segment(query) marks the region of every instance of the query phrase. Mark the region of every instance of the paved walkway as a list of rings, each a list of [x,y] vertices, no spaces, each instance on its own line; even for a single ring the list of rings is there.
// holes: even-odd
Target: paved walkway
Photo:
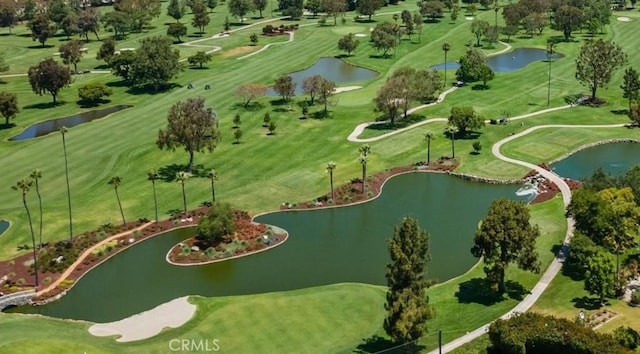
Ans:
[[[625,124],[614,124],[612,125],[543,125],[529,128],[517,134],[510,136],[499,141],[492,146],[492,152],[498,159],[533,169],[558,186],[561,192],[565,209],[571,200],[571,190],[565,181],[560,177],[552,172],[530,163],[510,158],[505,156],[500,152],[500,148],[505,144],[540,129],[551,128],[608,128],[623,127]],[[563,246],[538,282],[527,296],[510,311],[499,318],[506,319],[517,313],[526,312],[537,301],[549,284],[561,269],[562,265],[567,253],[574,228],[574,222],[572,218],[567,218],[567,231],[565,237]],[[449,352],[479,337],[487,332],[490,324],[489,322],[473,331],[450,342],[445,344],[442,348],[443,353]],[[437,349],[429,353],[434,354],[439,352]]]
[[[107,336],[120,335],[116,342],[128,342],[137,341],[153,337],[161,332],[164,328],[176,328],[181,326],[191,319],[196,312],[197,306],[188,302],[188,296],[184,296],[160,305],[150,310],[132,316],[119,321],[92,325],[89,329],[90,333],[95,336]]]
[[[237,58],[237,60],[239,60],[247,58],[255,55],[264,51],[270,47],[276,45],[280,45],[287,44],[293,42],[294,38],[294,32],[289,31],[288,33],[289,37],[288,41],[283,42],[271,43],[267,44],[257,51],[248,54]]]

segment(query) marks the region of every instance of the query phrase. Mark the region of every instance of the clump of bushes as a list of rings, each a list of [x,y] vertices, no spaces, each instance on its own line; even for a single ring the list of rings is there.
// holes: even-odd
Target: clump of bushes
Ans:
[[[232,235],[236,231],[236,227],[234,217],[233,210],[230,204],[226,203],[216,203],[209,209],[208,214],[201,218],[197,228],[195,237],[205,249],[212,245],[215,245],[223,241],[227,236]]]

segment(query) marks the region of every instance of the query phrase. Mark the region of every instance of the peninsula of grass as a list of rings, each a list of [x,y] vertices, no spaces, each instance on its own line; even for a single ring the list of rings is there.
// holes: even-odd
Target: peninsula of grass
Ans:
[[[470,21],[427,23],[421,39],[404,40],[393,58],[381,59],[365,40],[347,62],[376,70],[380,76],[359,84],[362,89],[339,94],[328,118],[301,120],[298,105],[307,97],[295,97],[291,111],[282,108],[274,98],[261,98],[253,110],[243,110],[233,92],[241,83],[254,82],[271,85],[278,76],[311,66],[319,57],[340,55],[336,44],[346,28],[368,34],[374,23],[354,23],[349,12],[346,25],[318,26],[313,19],[303,19],[292,43],[277,46],[242,60],[224,54],[249,45],[249,34],[259,31],[260,25],[244,29],[237,25],[228,40],[207,40],[205,45],[222,46],[204,70],[188,69],[179,74],[171,91],[158,93],[131,91],[110,73],[77,75],[72,86],[60,92],[59,105],[51,106],[50,97],[33,95],[26,77],[3,77],[0,90],[18,93],[21,111],[9,129],[0,129],[0,166],[7,186],[29,174],[34,167],[44,171],[40,186],[44,201],[44,242],[54,242],[68,238],[67,207],[62,147],[59,133],[14,143],[6,140],[32,123],[70,115],[83,110],[77,102],[77,87],[87,83],[105,83],[114,90],[110,104],[128,104],[136,107],[95,122],[74,127],[66,135],[75,233],[79,234],[118,219],[118,211],[108,179],[115,175],[123,177],[120,190],[124,211],[131,218],[153,218],[152,189],[145,172],[153,168],[171,171],[184,169],[188,156],[179,149],[174,152],[159,151],[155,145],[158,129],[166,127],[166,112],[176,101],[200,95],[216,111],[223,136],[214,153],[195,156],[200,170],[215,168],[222,177],[216,186],[218,197],[254,214],[292,200],[310,200],[329,191],[325,163],[335,161],[334,179],[340,185],[360,176],[357,145],[345,139],[357,124],[376,120],[372,98],[389,73],[403,66],[423,68],[443,61],[442,43],[453,45],[447,58],[455,60],[464,54],[470,34]],[[184,326],[138,343],[122,345],[108,338],[91,337],[87,332],[88,324],[13,314],[0,314],[0,349],[3,353],[79,351],[96,352],[165,352],[169,339],[210,336],[221,338],[223,350],[253,352],[349,352],[375,342],[376,335],[383,338],[385,287],[357,284],[338,284],[295,291],[220,298],[193,298],[199,307],[196,317]],[[471,105],[487,118],[518,115],[564,105],[566,97],[587,91],[574,79],[575,57],[587,35],[575,34],[575,42],[561,43],[555,48],[566,56],[552,63],[551,100],[547,106],[547,63],[533,63],[513,73],[497,74],[487,90],[458,89],[441,104],[416,112],[426,118],[447,117],[452,106]],[[456,139],[457,172],[499,179],[521,178],[527,169],[497,160],[489,151],[494,142],[530,126],[545,124],[623,124],[629,120],[619,112],[628,106],[619,88],[623,71],[617,71],[609,87],[597,92],[607,103],[599,107],[575,107],[508,124],[484,127],[478,139]],[[516,305],[519,293],[495,303],[478,292],[469,292],[483,275],[481,262],[465,275],[429,289],[430,303],[436,307],[436,317],[428,322],[428,332],[421,341],[428,349],[437,346],[437,329],[441,329],[445,342],[492,320]],[[611,138],[634,138],[639,132],[623,128],[563,129],[548,128],[505,145],[505,154],[535,163],[552,160],[584,144]],[[368,167],[371,174],[423,160],[426,153],[425,131],[434,132],[431,156],[451,156],[451,142],[444,133],[445,123],[433,123],[373,142]],[[64,37],[50,38],[51,47],[35,48],[24,25],[14,27],[14,35],[0,36],[0,48],[4,49],[11,74],[22,74],[46,56],[53,56]],[[15,248],[30,242],[27,222],[19,195],[8,190],[0,195],[0,215],[14,225],[0,237],[0,259],[7,260],[28,251]],[[561,199],[531,206],[532,222],[539,224],[542,235],[538,241],[538,251],[545,266],[549,264],[565,233]],[[603,37],[616,41],[628,53],[631,66],[640,66],[634,23],[612,22]],[[156,182],[162,220],[181,205],[181,188],[167,177]],[[193,178],[185,186],[190,210],[209,198],[209,179]],[[164,24],[174,21],[163,14],[148,30],[118,42],[118,48],[135,48],[140,38],[167,33]],[[511,46],[545,48],[547,37],[561,34],[547,28],[542,36],[512,38]],[[530,290],[540,276],[509,268],[507,278]],[[93,39],[79,69],[105,70],[102,63],[93,58],[100,44]],[[218,7],[205,36],[221,32],[227,7]],[[414,3],[382,8],[375,21],[393,20],[390,13],[416,9]],[[237,113],[242,116],[244,136],[239,144],[232,144],[232,118]],[[279,125],[275,135],[267,135],[261,121],[266,112]],[[492,22],[494,11],[479,11],[477,17]],[[479,155],[469,155],[476,140],[484,147]],[[184,55],[196,48],[180,45]],[[624,12],[626,16],[640,19],[638,14]],[[36,205],[35,196],[29,195],[29,204]],[[310,107],[311,112],[322,110],[318,105]]]

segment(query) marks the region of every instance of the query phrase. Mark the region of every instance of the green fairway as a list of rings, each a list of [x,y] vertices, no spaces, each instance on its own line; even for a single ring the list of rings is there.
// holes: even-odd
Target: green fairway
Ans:
[[[218,4],[202,37],[190,26],[191,14],[184,16],[189,31],[182,41],[202,40],[195,44],[204,46],[175,45],[183,59],[199,51],[222,47],[203,70],[186,68],[173,82],[177,85],[166,92],[153,93],[130,90],[112,73],[77,74],[71,87],[61,90],[57,107],[50,106],[51,96],[35,96],[25,76],[0,78],[0,91],[16,92],[21,110],[10,129],[0,129],[0,175],[5,187],[0,194],[0,218],[12,221],[12,227],[0,236],[0,261],[22,254],[16,247],[31,242],[20,194],[8,188],[36,168],[43,170],[40,185],[44,210],[44,242],[53,242],[69,237],[62,141],[59,132],[20,142],[7,141],[32,124],[89,110],[78,105],[77,88],[88,83],[105,83],[115,91],[104,107],[125,103],[133,108],[70,129],[66,135],[74,228],[77,234],[120,219],[113,188],[106,183],[114,174],[123,178],[119,190],[126,219],[153,218],[152,188],[145,175],[152,168],[164,170],[170,176],[185,166],[189,156],[181,149],[160,152],[155,143],[159,129],[165,128],[167,111],[177,101],[201,95],[219,117],[222,139],[213,153],[196,154],[195,163],[200,169],[215,169],[221,178],[216,185],[217,197],[253,214],[278,208],[283,201],[310,200],[329,191],[325,163],[335,161],[334,181],[338,185],[360,175],[357,147],[346,138],[358,124],[379,118],[372,100],[384,80],[396,69],[405,66],[424,68],[444,61],[442,43],[452,44],[447,60],[458,60],[468,48],[464,44],[474,38],[470,31],[471,21],[449,22],[448,17],[437,23],[425,23],[420,40],[416,34],[404,39],[392,57],[380,58],[369,42],[369,29],[404,9],[417,10],[414,2],[381,8],[373,23],[353,22],[354,13],[346,14],[347,23],[319,26],[316,19],[306,18],[298,22],[274,20],[273,25],[299,23],[292,43],[275,45],[248,58],[237,59],[266,45],[288,41],[289,36],[260,37],[256,47],[250,46],[249,35],[262,32],[263,23],[245,27],[233,23],[229,37],[207,38],[222,31],[228,13],[227,4]],[[315,352],[348,353],[373,335],[385,337],[382,325],[386,288],[361,284],[339,284],[287,292],[222,298],[191,298],[199,307],[195,318],[186,325],[141,342],[123,345],[110,339],[89,336],[86,323],[0,313],[0,353],[49,352],[111,352],[152,353],[168,351],[168,342],[175,338],[218,338],[223,352]],[[447,117],[453,106],[470,105],[486,118],[511,117],[565,105],[565,97],[589,91],[575,80],[575,57],[587,36],[576,32],[575,41],[558,43],[556,50],[565,56],[553,62],[549,102],[547,106],[547,62],[537,62],[513,73],[498,73],[487,91],[465,86],[453,92],[441,103],[415,113],[425,118]],[[234,92],[240,84],[252,82],[271,85],[279,76],[309,67],[321,57],[339,56],[337,41],[347,33],[364,33],[356,52],[343,60],[379,72],[377,79],[348,84],[364,88],[336,95],[336,102],[329,106],[330,117],[301,119],[300,105],[308,97],[299,95],[288,105],[271,96],[259,99],[255,109],[244,110]],[[458,172],[494,178],[519,179],[529,171],[525,168],[497,160],[490,151],[494,142],[533,126],[545,124],[603,124],[626,123],[629,119],[619,111],[628,108],[620,87],[623,70],[618,70],[607,88],[597,91],[608,102],[599,108],[574,107],[500,125],[487,125],[476,138],[455,140]],[[437,346],[437,329],[441,329],[445,343],[492,320],[511,309],[519,300],[512,298],[491,305],[464,292],[484,275],[481,262],[461,277],[427,290],[436,312],[421,343],[430,349]],[[503,146],[504,155],[534,163],[550,161],[585,144],[609,138],[640,138],[638,130],[625,129],[545,128]],[[446,123],[438,121],[372,142],[367,171],[373,173],[426,159],[425,131],[436,133],[430,149],[432,159],[451,155],[451,142],[444,133]],[[49,39],[45,48],[32,41],[24,23],[14,27],[13,34],[0,36],[0,46],[11,69],[6,74],[22,74],[45,57],[53,56],[67,39],[62,35]],[[532,221],[540,226],[542,236],[536,244],[545,269],[566,232],[561,199],[557,197],[551,201],[531,207]],[[576,312],[570,300],[582,293],[579,286],[562,277],[556,278],[535,309],[568,316]],[[612,21],[603,37],[615,40],[628,53],[630,66],[640,66],[636,36],[640,13],[624,12],[633,22]],[[158,181],[157,188],[161,219],[183,204],[180,185],[173,181]],[[138,47],[140,38],[165,34],[167,24],[174,21],[165,14],[168,2],[163,2],[163,13],[142,33],[133,33],[117,43],[117,49]],[[193,209],[211,197],[208,178],[191,178],[186,184],[187,204]],[[94,57],[101,43],[91,34],[87,53],[77,67],[81,70],[109,70]],[[513,36],[510,46],[545,48],[547,36],[560,34],[547,28],[541,37]],[[540,277],[511,267],[506,276],[530,290]],[[239,144],[233,144],[232,118],[240,113],[244,135]],[[621,302],[613,304],[623,315],[619,323],[638,325],[637,313],[623,310]],[[264,19],[248,19],[248,25],[278,17],[276,0],[270,0]],[[268,135],[261,121],[266,112],[277,125],[275,135]],[[33,190],[27,198],[37,224],[37,199]],[[479,11],[476,17],[493,22],[494,11]],[[361,137],[379,136],[392,130],[366,130]],[[483,145],[480,155],[470,154],[475,140]],[[461,353],[482,351],[476,341]],[[322,110],[321,105],[310,106],[310,117]],[[491,54],[505,47],[483,48]],[[453,80],[455,70],[448,70],[448,78]],[[100,31],[101,39],[111,34]]]

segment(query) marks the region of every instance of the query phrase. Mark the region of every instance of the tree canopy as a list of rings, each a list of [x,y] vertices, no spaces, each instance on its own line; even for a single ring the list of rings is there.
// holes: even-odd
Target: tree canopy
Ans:
[[[173,48],[171,39],[165,36],[145,37],[140,42],[140,47],[133,52],[133,62],[131,63],[130,80],[133,85],[139,87],[149,85],[156,91],[176,76],[179,71],[183,70],[183,65],[179,62],[180,56],[179,50]]]
[[[611,79],[613,73],[627,62],[627,57],[620,46],[611,41],[607,40],[598,39],[586,42],[580,49],[576,62],[576,72],[575,77],[580,83],[588,87],[591,91],[591,100],[595,102],[597,89],[607,86]]]
[[[296,84],[291,76],[287,75],[281,75],[276,81],[273,86],[274,91],[278,93],[282,98],[283,100],[288,101],[295,95]]]
[[[19,111],[17,96],[15,93],[11,93],[2,91],[0,93],[0,115],[4,116],[5,122],[5,126],[9,126],[9,121],[14,118]]]
[[[214,246],[224,240],[225,238],[233,235],[236,229],[233,210],[230,204],[226,203],[221,203],[215,202],[210,208],[207,214],[201,218],[196,229],[196,239],[207,246]]]
[[[47,58],[36,65],[29,68],[28,72],[28,76],[30,84],[34,93],[41,95],[48,93],[52,96],[53,104],[56,104],[56,98],[60,90],[65,87],[69,86],[72,81],[71,73],[68,67],[60,65],[50,58]]]
[[[484,117],[476,113],[473,107],[469,106],[456,106],[451,109],[451,113],[448,119],[448,124],[458,127],[459,131],[462,135],[466,135],[470,130],[476,130],[481,128],[485,125],[484,122]]]

